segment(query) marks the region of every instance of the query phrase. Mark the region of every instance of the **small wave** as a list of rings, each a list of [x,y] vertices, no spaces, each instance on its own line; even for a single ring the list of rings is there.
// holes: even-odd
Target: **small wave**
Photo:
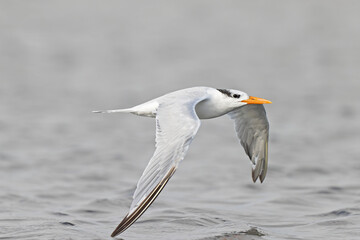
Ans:
[[[298,175],[304,176],[321,175],[325,175],[329,174],[329,170],[323,169],[325,168],[315,167],[299,167],[295,169],[291,172],[287,174],[290,176],[300,176]]]
[[[98,210],[88,209],[79,209],[81,210],[77,210],[75,211],[79,213],[90,214],[103,214],[108,212]]]
[[[100,198],[102,199],[98,199],[94,200],[87,204],[87,206],[92,207],[102,207],[100,208],[107,207],[114,207],[118,206],[118,202],[114,200],[111,200],[107,198]]]
[[[68,216],[70,215],[65,213],[59,212],[51,212],[52,215],[59,216]]]
[[[359,214],[360,210],[360,208],[345,208],[343,209],[339,209],[328,212],[315,215],[312,216],[327,217],[343,217],[348,216],[354,214]]]
[[[331,187],[327,187],[327,188],[314,191],[313,193],[318,194],[324,195],[337,194],[341,192],[344,192],[344,188],[335,186],[329,186]]]
[[[74,226],[76,225],[70,222],[61,222],[59,223],[67,226]]]
[[[219,218],[213,218],[201,217],[197,217],[195,218],[180,218],[172,220],[170,221],[173,223],[179,224],[182,225],[188,225],[202,227],[208,227],[212,226],[217,225],[226,221]]]
[[[255,227],[251,227],[251,228],[245,231],[235,232],[226,233],[212,237],[209,237],[201,239],[202,240],[251,240],[262,239],[261,237],[265,236],[265,234],[261,231],[259,230]]]
[[[336,211],[332,211],[328,213],[322,214],[322,216],[347,216],[351,214],[349,211],[345,210],[334,210]]]
[[[316,223],[316,225],[323,226],[343,226],[351,224],[349,221],[339,220],[328,220],[326,221],[321,221]]]

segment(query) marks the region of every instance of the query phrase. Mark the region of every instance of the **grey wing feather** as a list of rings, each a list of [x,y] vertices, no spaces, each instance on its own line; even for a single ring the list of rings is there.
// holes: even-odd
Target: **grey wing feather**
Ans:
[[[235,129],[238,137],[246,153],[249,157],[253,164],[252,178],[253,178],[254,183],[259,176],[261,182],[263,182],[265,178],[267,172],[268,162],[268,148],[269,128],[269,124],[266,116],[265,107],[261,104],[250,104],[241,107],[234,110],[229,113],[230,117],[234,120],[235,124]]]
[[[200,121],[195,112],[195,105],[206,97],[204,96],[194,99],[182,98],[175,101],[171,99],[160,104],[156,116],[156,149],[153,155],[138,182],[133,198],[129,213],[125,217],[112,234],[113,237],[124,231],[129,227],[145,212],[162,190],[176,170],[179,163],[185,156],[192,140],[196,134],[200,125]]]
[[[156,149],[141,177],[137,184],[137,188],[133,196],[133,200],[130,209],[134,209],[141,199],[148,195],[154,188],[173,167],[176,169],[179,163],[185,156],[189,146],[197,131],[200,126],[200,121],[195,112],[195,105],[203,99],[198,99],[187,103],[183,103],[179,100],[175,102],[162,103],[159,107],[156,118]]]

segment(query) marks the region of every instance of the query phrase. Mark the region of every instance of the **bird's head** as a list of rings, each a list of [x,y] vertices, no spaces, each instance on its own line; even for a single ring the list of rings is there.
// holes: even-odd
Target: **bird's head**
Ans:
[[[268,104],[272,103],[271,101],[264,99],[256,97],[250,96],[246,93],[238,90],[228,89],[216,89],[223,94],[224,101],[225,101],[227,105],[236,108],[244,105],[251,104]]]

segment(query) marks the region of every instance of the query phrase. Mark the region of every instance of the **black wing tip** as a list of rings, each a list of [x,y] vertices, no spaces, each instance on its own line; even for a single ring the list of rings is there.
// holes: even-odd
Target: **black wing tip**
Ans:
[[[258,179],[260,180],[260,183],[263,183],[265,179],[265,174],[261,173],[261,174],[256,176],[254,172],[256,171],[253,171],[252,174],[252,179],[255,184]]]
[[[265,169],[263,169],[261,175],[260,173],[260,177],[259,178],[261,183],[263,183],[265,179],[266,175],[266,173]]]
[[[257,163],[255,167],[252,171],[252,178],[254,183],[259,179],[261,184],[262,183],[263,183],[265,179],[267,171],[267,160],[265,159],[260,159],[258,163]]]
[[[111,235],[111,237],[115,237],[124,231],[125,230],[118,230],[116,229]]]
[[[119,230],[118,232],[117,229],[111,234],[111,237],[115,237],[121,233],[124,231]]]
[[[129,227],[130,227],[130,225],[126,226],[126,222],[128,221],[128,213],[116,228],[111,235],[111,237],[114,237],[118,235],[124,231]]]
[[[258,177],[259,176],[255,174],[255,170],[253,170],[252,173],[252,179],[254,183],[257,181]]]
[[[260,178],[260,183],[262,184],[264,180],[263,178]]]
[[[113,232],[110,237],[114,237],[125,231],[128,228],[144,213],[153,202],[165,186],[174,173],[176,169],[176,167],[172,167],[168,173],[163,179],[153,190],[141,203],[131,214],[127,214],[117,227]]]

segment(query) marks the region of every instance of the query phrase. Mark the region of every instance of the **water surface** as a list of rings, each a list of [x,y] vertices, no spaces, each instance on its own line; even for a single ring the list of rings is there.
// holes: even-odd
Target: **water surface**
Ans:
[[[118,239],[195,239],[200,240],[233,239],[359,239],[360,227],[360,109],[360,67],[360,32],[358,27],[360,5],[358,1],[270,1],[186,1],[176,2],[74,1],[0,1],[0,239],[110,239],[110,234],[128,211],[136,184],[154,150],[155,119],[126,115],[94,115],[92,110],[132,106],[173,90],[194,86],[208,86],[243,90],[252,95],[269,99],[274,103],[266,106],[270,123],[269,164],[268,176],[263,184],[252,183],[250,163],[235,136],[231,120],[227,117],[204,121],[186,157],[164,191],[144,215]]]

